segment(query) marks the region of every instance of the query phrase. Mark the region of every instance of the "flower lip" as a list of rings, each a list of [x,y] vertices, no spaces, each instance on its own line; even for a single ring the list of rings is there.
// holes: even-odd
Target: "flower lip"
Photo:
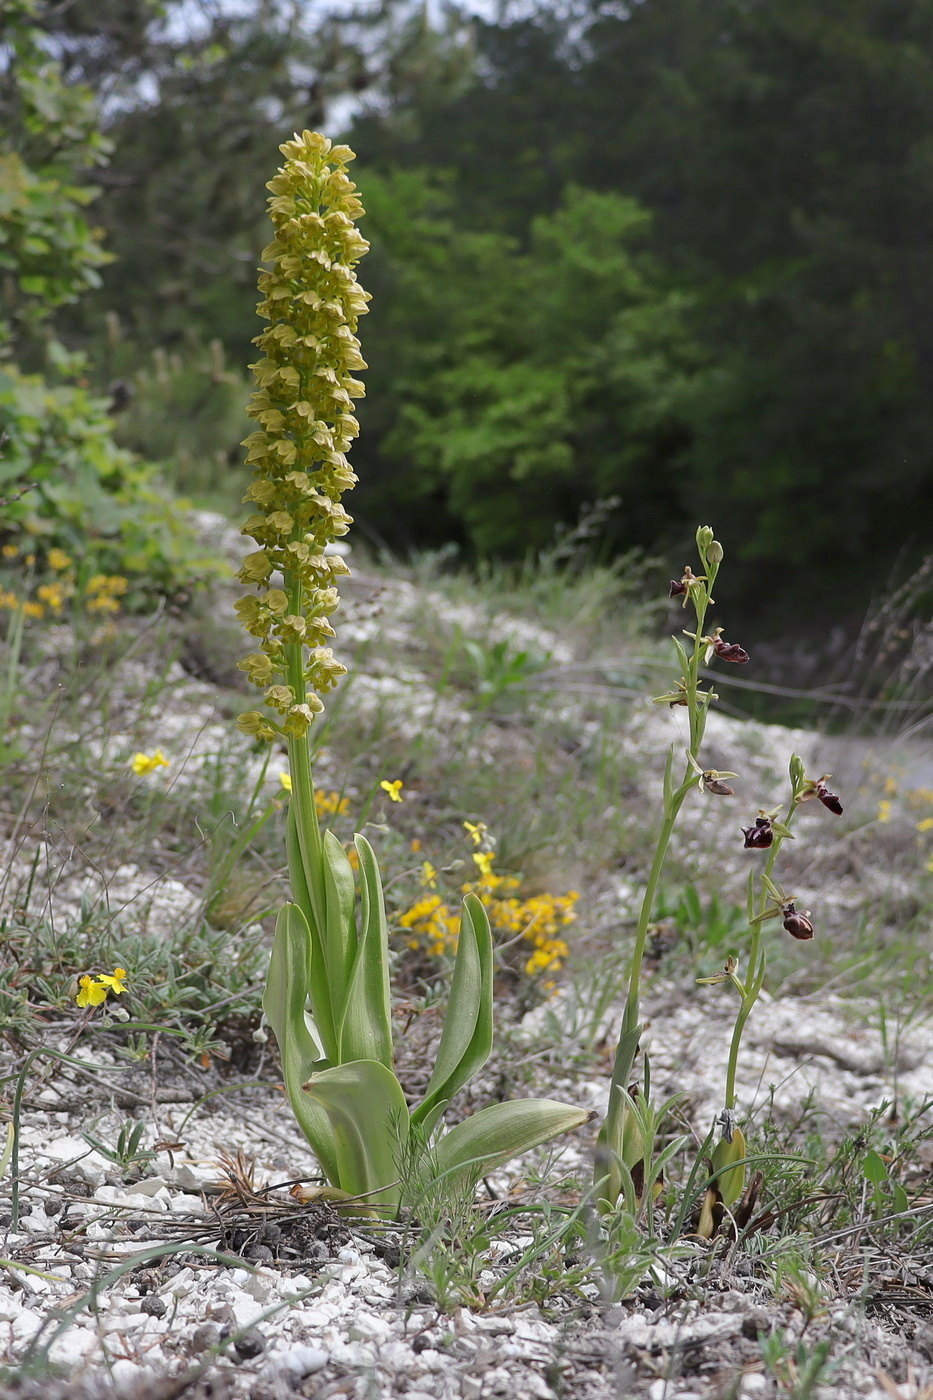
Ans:
[[[816,795],[822,804],[835,815],[842,815],[843,811],[842,805],[838,796],[827,788],[825,782],[821,780],[816,784]]]
[[[727,643],[717,636],[712,642],[712,647],[718,659],[737,664],[747,664],[750,659],[749,653],[740,645]]]
[[[782,904],[781,911],[783,915],[783,926],[785,930],[798,940],[807,940],[812,938],[814,931],[809,915],[809,911],[797,911],[793,900],[789,900]]]
[[[771,818],[766,816],[759,816],[752,827],[740,828],[744,833],[744,849],[767,849],[773,844],[774,834]]]

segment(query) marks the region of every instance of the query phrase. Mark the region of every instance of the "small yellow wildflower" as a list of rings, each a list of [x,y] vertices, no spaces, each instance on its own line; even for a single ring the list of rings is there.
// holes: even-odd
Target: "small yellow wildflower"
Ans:
[[[99,974],[96,979],[109,990],[111,990],[118,995],[122,994],[125,989],[125,982],[128,976],[127,970],[121,967],[115,967],[113,974]]]
[[[18,557],[20,551],[18,546],[9,542],[2,547],[2,556],[7,559],[12,559]]]
[[[389,796],[392,802],[402,802],[401,789],[403,786],[403,781],[399,779],[393,781],[381,780],[380,786]]]
[[[879,804],[877,816],[877,821],[882,823],[890,821],[892,808],[893,803],[889,800],[881,800]]]
[[[57,547],[53,547],[48,554],[48,563],[51,569],[55,571],[62,571],[70,567],[73,561],[71,557],[63,550]]]
[[[910,791],[907,796],[909,804],[913,807],[921,807],[927,805],[933,804],[933,790],[922,788],[917,788]]]
[[[421,851],[422,847],[422,842],[417,838],[413,838],[410,844],[410,849],[412,853],[417,853]]]
[[[436,888],[437,884],[437,873],[435,867],[428,861],[422,862],[422,885],[426,887]]]
[[[25,616],[33,618],[40,619],[44,617],[44,609],[41,604],[33,601],[25,601],[22,605],[23,612]]]
[[[26,555],[24,561],[27,567],[31,567],[35,564],[36,560],[35,554],[31,553]]]
[[[884,791],[888,796],[892,796],[897,793],[898,787],[897,781],[892,777],[889,776],[885,781],[884,786]]]
[[[915,825],[918,832],[925,832],[933,829],[933,817],[929,817],[922,820]]]
[[[8,591],[0,591],[0,607],[15,611],[18,609],[20,601],[15,593]]]
[[[157,749],[152,756],[140,751],[136,753],[131,761],[131,766],[134,773],[139,776],[147,775],[162,767],[168,767],[170,762],[164,755],[161,749]]]
[[[80,1007],[95,1006],[103,1003],[107,996],[107,988],[89,975],[83,975],[79,980],[79,990],[76,997],[76,1004]]]
[[[474,844],[481,844],[486,834],[488,828],[485,823],[480,821],[476,823],[464,822],[463,824],[464,828],[469,834]]]
[[[280,772],[278,776],[282,788],[285,792],[292,793],[292,781],[290,773],[286,772]]]
[[[104,1003],[111,990],[118,996],[125,991],[125,981],[128,975],[125,969],[117,967],[112,974],[84,975],[79,978],[79,990],[76,996],[76,1004],[80,1007],[96,1006]]]
[[[492,869],[493,857],[492,853],[473,852],[473,860],[479,869],[482,876],[488,879],[492,874]]]

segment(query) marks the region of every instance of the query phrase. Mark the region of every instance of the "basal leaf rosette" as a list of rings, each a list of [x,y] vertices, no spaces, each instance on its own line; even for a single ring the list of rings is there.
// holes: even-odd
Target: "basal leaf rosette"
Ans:
[[[238,664],[264,692],[264,702],[278,718],[254,710],[240,717],[239,728],[268,742],[280,735],[300,740],[323,705],[319,696],[333,688],[346,671],[326,643],[336,635],[328,619],[338,607],[337,577],[350,571],[339,554],[325,552],[352,524],[341,498],[358,481],[345,456],[360,428],[351,410],[365,388],[354,374],[365,367],[355,332],[370,298],[358,283],[354,268],[369,246],[354,224],[364,211],[346,171],[354,152],[306,130],[280,147],[286,162],[267,186],[274,238],[262,255],[269,268],[260,275],[258,314],[270,323],[256,341],[263,356],[252,366],[257,384],[248,412],[261,426],[244,441],[255,477],[244,499],[257,507],[241,529],[260,546],[246,557],[237,577],[257,590],[240,599],[235,610],[259,647]]]

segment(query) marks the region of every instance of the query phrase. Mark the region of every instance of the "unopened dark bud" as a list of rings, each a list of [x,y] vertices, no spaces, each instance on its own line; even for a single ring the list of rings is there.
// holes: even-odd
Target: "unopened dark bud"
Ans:
[[[808,911],[796,911],[794,901],[788,901],[782,907],[782,912],[784,916],[783,925],[784,929],[798,940],[807,940],[813,937],[813,928]]]
[[[742,647],[736,644],[729,644],[717,638],[713,643],[714,652],[719,659],[738,664],[746,664],[750,659],[748,652]]]
[[[820,782],[816,784],[816,795],[824,806],[829,810],[836,815],[842,815],[843,808],[838,796],[829,790],[824,783]]]
[[[768,849],[773,843],[774,836],[771,819],[767,817],[757,817],[754,826],[747,828],[741,828],[744,833],[744,849]]]

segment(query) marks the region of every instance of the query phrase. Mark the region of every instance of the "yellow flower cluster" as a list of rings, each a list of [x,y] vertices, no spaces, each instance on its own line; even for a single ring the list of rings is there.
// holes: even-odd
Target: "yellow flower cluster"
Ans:
[[[339,555],[325,553],[327,546],[348,531],[351,520],[340,499],[358,481],[345,456],[360,428],[351,408],[364,389],[354,372],[364,368],[355,331],[369,299],[352,269],[369,247],[353,224],[364,211],[345,169],[354,152],[307,130],[280,147],[287,160],[269,184],[274,239],[261,256],[273,266],[261,276],[259,314],[271,324],[256,340],[263,357],[252,366],[258,386],[247,412],[262,426],[245,440],[255,477],[244,498],[258,508],[241,529],[260,546],[246,557],[237,577],[259,591],[240,599],[235,608],[249,635],[260,639],[259,649],[238,663],[280,721],[253,710],[239,717],[240,730],[261,739],[301,738],[323,705],[317,694],[329,692],[347,671],[324,643],[335,634],[327,619],[339,606],[335,578],[350,571]],[[285,589],[268,586],[276,569],[283,573]]]
[[[87,610],[92,611],[115,613],[119,611],[120,604],[118,600],[127,593],[128,581],[124,576],[116,575],[95,574],[89,579],[85,589]]]
[[[60,616],[66,604],[76,594],[76,584],[73,575],[54,579],[37,587],[35,599],[22,598],[12,591],[0,590],[0,608],[13,612],[20,611],[28,618],[41,619],[47,615]],[[119,599],[128,591],[128,579],[119,575],[96,574],[89,579],[84,590],[87,611],[117,613],[120,607]],[[73,561],[63,550],[53,547],[49,552],[47,561],[51,569],[60,573],[71,566]],[[19,552],[17,546],[8,546],[2,548],[3,557],[14,558]]]
[[[326,792],[321,789],[315,789],[314,796],[315,806],[319,820],[323,820],[331,815],[348,815],[350,808],[350,804],[348,798],[341,798],[337,791]]]
[[[486,855],[479,880],[461,886],[462,893],[476,893],[486,908],[493,931],[506,937],[522,935],[534,948],[525,965],[525,972],[530,976],[558,970],[569,951],[568,944],[560,935],[576,918],[575,906],[580,894],[574,890],[561,895],[544,893],[520,900],[515,893],[522,883],[516,877],[496,875],[491,868],[492,856]],[[437,893],[420,897],[398,919],[398,924],[412,935],[408,940],[410,949],[422,949],[436,957],[455,954],[459,935],[460,917]],[[435,870],[426,863],[423,871],[424,883],[432,886]]]

